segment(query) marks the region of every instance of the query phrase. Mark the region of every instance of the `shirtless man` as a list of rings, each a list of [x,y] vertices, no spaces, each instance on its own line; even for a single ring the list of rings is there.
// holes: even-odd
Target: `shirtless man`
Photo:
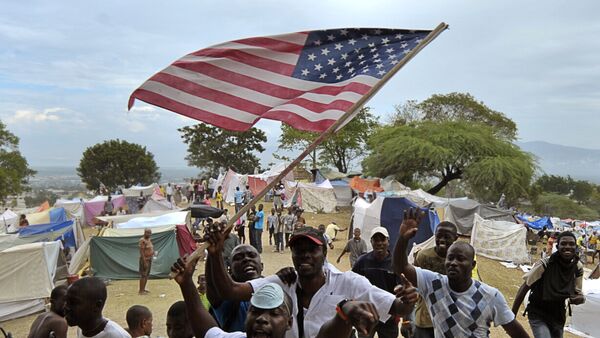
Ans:
[[[67,285],[61,285],[54,288],[51,293],[50,302],[50,311],[40,315],[36,318],[31,327],[28,338],[48,338],[52,332],[55,338],[66,338],[67,336],[68,325],[64,317],[64,311],[65,299],[67,291]]]
[[[140,256],[139,263],[140,280],[139,287],[139,294],[142,295],[149,293],[149,291],[145,289],[147,283],[151,268],[152,261],[154,254],[153,244],[150,237],[152,233],[150,229],[145,229],[143,237],[139,241]]]

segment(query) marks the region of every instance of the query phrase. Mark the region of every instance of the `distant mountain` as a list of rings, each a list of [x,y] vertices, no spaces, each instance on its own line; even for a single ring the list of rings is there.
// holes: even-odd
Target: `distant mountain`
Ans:
[[[553,144],[541,141],[533,141],[531,142],[517,142],[517,145],[522,149],[535,155],[542,170],[547,174],[565,176],[569,175],[574,178],[581,180],[586,180],[600,185],[600,150],[596,149],[589,149]]]

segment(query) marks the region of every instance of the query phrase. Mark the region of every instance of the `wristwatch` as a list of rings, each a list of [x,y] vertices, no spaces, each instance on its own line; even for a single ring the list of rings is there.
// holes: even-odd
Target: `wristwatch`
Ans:
[[[336,307],[336,312],[341,319],[345,321],[348,321],[349,319],[348,315],[343,311],[343,307],[346,302],[350,301],[352,301],[348,299],[344,299],[338,303]]]

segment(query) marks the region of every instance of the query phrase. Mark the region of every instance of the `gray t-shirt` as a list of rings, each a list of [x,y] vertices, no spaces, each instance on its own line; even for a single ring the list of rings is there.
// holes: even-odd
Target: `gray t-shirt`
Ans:
[[[350,261],[352,267],[355,263],[358,258],[358,257],[367,252],[367,246],[365,241],[361,238],[358,240],[351,238],[347,243],[344,249],[344,251],[349,252],[350,254]]]

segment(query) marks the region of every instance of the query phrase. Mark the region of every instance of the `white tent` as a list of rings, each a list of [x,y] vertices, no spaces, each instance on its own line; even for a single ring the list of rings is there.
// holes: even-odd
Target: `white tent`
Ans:
[[[24,316],[44,310],[46,298],[50,297],[51,292],[55,285],[55,281],[66,277],[65,273],[57,273],[57,267],[64,265],[64,257],[61,253],[59,241],[54,242],[32,243],[13,247],[0,252],[0,322]]]
[[[530,263],[530,258],[528,254],[526,241],[527,229],[521,224],[514,223],[503,221],[485,220],[476,213],[474,216],[474,223],[471,235],[471,245],[475,248],[476,254],[493,259],[507,261],[511,261],[517,264]]]
[[[122,223],[113,223],[113,228],[118,229],[132,229],[136,228],[138,229],[151,228],[169,225],[174,225],[189,224],[190,220],[190,211],[181,211],[158,216],[148,217],[138,217],[134,218]]]
[[[572,317],[570,327],[578,331],[586,334],[590,336],[597,336],[599,327],[598,320],[600,317],[600,279],[587,279],[583,281],[583,294],[585,295],[586,299],[585,303],[577,306],[572,306]]]
[[[69,218],[74,218],[82,220],[84,215],[84,200],[78,198],[73,200],[59,199],[55,201],[54,208],[60,208],[60,207],[64,208]]]
[[[169,201],[164,197],[154,193],[147,201],[144,205],[145,206],[141,209],[141,213],[150,213],[162,211],[173,210],[177,208],[175,204]]]
[[[225,175],[223,179],[222,185],[224,201],[229,204],[234,203],[234,194],[237,186],[243,191],[245,187],[245,183],[247,182],[247,177],[244,177],[244,175],[237,174],[237,173],[230,169]]]
[[[9,209],[8,208],[5,212],[0,215],[0,234],[7,233],[13,233],[17,231],[18,231],[19,221],[19,215],[15,213]]]
[[[322,213],[335,213],[337,202],[333,188],[328,179],[320,184],[292,182],[286,182],[286,196],[292,196],[286,199],[286,207],[294,203],[302,208],[307,212]]]
[[[159,185],[155,183],[152,184],[147,186],[138,186],[140,185],[133,186],[129,187],[131,188],[122,189],[123,195],[127,197],[138,197],[140,196],[140,192],[142,192],[144,196],[148,196],[153,194],[155,188]]]

